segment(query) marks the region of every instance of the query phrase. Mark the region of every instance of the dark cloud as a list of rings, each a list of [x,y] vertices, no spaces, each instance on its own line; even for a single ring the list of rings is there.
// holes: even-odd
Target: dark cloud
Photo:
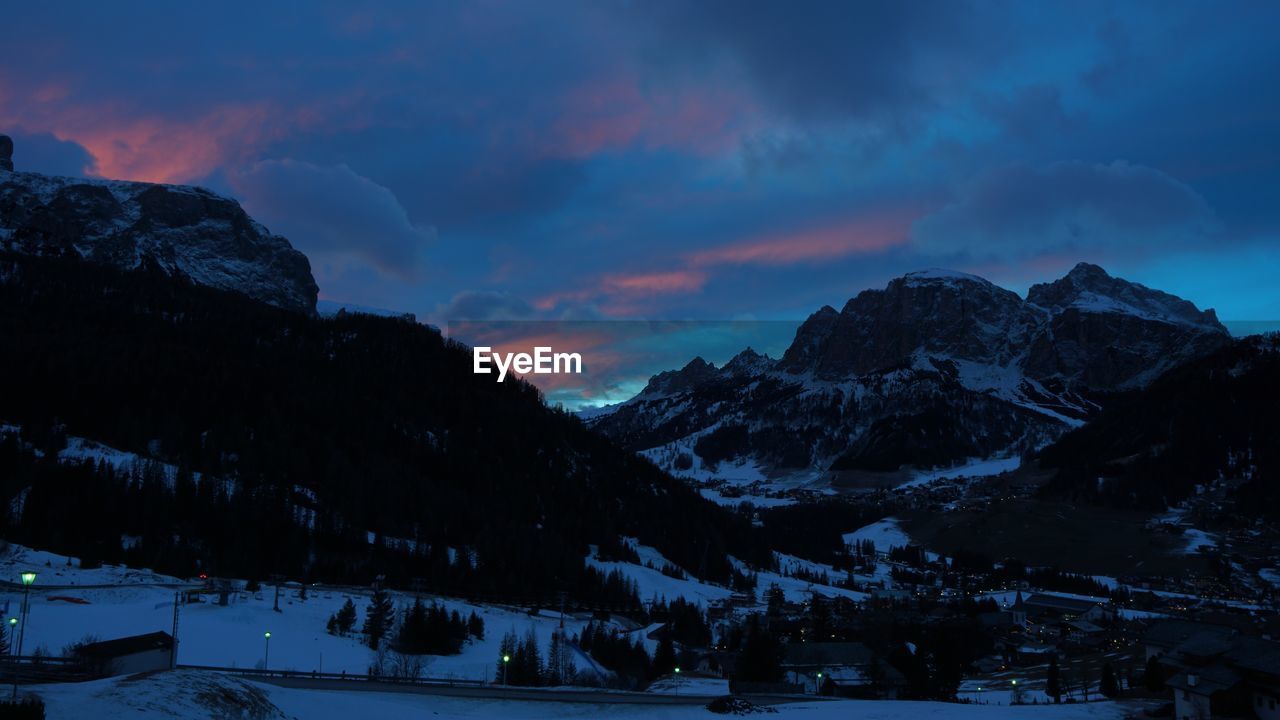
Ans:
[[[436,234],[432,228],[412,224],[404,209],[391,191],[356,173],[345,165],[323,167],[291,160],[262,161],[229,179],[248,209],[258,219],[314,258],[347,258],[372,265],[381,271],[402,278],[411,278],[420,272],[424,252]]]
[[[934,103],[943,83],[963,82],[964,78],[999,55],[993,49],[977,43],[979,34],[999,35],[1000,17],[994,5],[974,6],[965,1],[934,2],[890,0],[871,2],[774,2],[770,0],[704,0],[700,2],[673,2],[639,2],[638,9],[657,31],[652,56],[665,68],[727,64],[729,72],[741,73],[775,112],[801,121],[864,120],[894,124]]]
[[[83,176],[85,172],[93,163],[93,157],[84,147],[72,141],[60,140],[49,133],[28,133],[20,131],[8,132],[15,145],[14,159],[15,168],[20,171],[37,172],[50,175],[73,176]]]
[[[957,202],[915,223],[912,243],[922,252],[943,254],[962,253],[973,257],[1026,258],[1049,253],[1113,250],[1122,255],[1126,250],[1172,249],[1201,241],[1220,230],[1219,222],[1205,201],[1190,187],[1155,169],[1119,162],[1096,164],[1073,161],[1037,167],[1017,163],[986,174],[967,188]]]
[[[1028,142],[1051,140],[1064,133],[1072,131],[1081,125],[1082,120],[1067,111],[1063,104],[1061,91],[1057,86],[1045,83],[1017,87],[1007,95],[985,97],[979,101],[979,107],[999,124],[1005,138]]]
[[[534,319],[538,312],[527,302],[506,292],[488,291],[465,291],[457,294],[447,303],[437,308],[433,316],[443,323],[454,321],[472,321],[525,320]]]

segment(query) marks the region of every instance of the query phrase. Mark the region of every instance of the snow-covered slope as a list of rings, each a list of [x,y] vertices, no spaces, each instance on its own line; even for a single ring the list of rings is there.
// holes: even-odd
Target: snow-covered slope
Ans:
[[[314,313],[318,288],[312,276],[308,259],[284,238],[273,234],[246,214],[236,201],[198,187],[47,176],[35,173],[0,171],[0,249],[26,254],[54,256],[73,254],[88,260],[127,270],[145,267],[184,277],[199,285],[238,292],[277,306],[306,313]]]

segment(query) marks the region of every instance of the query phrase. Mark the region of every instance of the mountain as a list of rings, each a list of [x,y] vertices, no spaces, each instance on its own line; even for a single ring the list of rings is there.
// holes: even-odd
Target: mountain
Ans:
[[[627,557],[619,536],[633,537],[697,576],[726,583],[734,577],[733,559],[771,566],[773,557],[748,519],[715,506],[686,485],[586,428],[573,416],[547,407],[536,389],[522,382],[498,383],[472,372],[469,350],[408,319],[349,312],[325,317],[273,307],[242,295],[200,286],[152,265],[129,271],[72,258],[0,253],[0,375],[9,380],[0,399],[0,508],[0,537],[97,561],[123,562],[185,576],[196,572],[263,579],[274,573],[342,583],[366,583],[380,573],[402,588],[418,577],[427,589],[458,595],[544,600],[563,590],[587,601],[636,603],[634,588],[587,565],[586,557]]]
[[[285,238],[273,234],[246,214],[237,202],[199,187],[57,177],[0,169],[0,249],[31,255],[52,256],[71,255],[126,270],[149,266],[209,287],[237,292],[278,307],[314,314],[318,289],[306,256],[294,249]]]
[[[943,270],[918,271],[890,281],[884,289],[862,291],[839,310],[824,306],[803,322],[781,359],[773,360],[748,349],[719,369],[698,357],[684,368],[655,375],[641,394],[591,421],[597,429],[674,470],[694,474],[790,475],[844,481],[849,473],[895,471],[904,466],[934,467],[997,454],[1021,454],[1042,446],[1091,417],[1114,396],[1142,388],[1169,369],[1227,345],[1230,335],[1210,310],[1202,312],[1185,300],[1107,274],[1102,268],[1082,262],[1057,281],[1032,287],[1025,299],[978,276]]]
[[[1055,470],[1055,477],[1043,488],[1045,495],[1067,497],[1075,501],[1160,511],[1191,496],[1219,493],[1243,516],[1280,517],[1280,391],[1280,334],[1246,337],[1161,376],[1144,390],[1114,402],[1085,426],[1067,434],[1040,453],[1040,465]]]

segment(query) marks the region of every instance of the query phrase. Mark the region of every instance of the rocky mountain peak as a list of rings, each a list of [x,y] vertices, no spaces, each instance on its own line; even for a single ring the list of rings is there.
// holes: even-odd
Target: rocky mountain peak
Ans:
[[[1010,347],[1023,339],[1038,320],[1018,295],[973,275],[944,270],[925,270],[891,280],[883,290],[865,290],[847,302],[838,315],[819,311],[802,325],[781,364],[790,372],[811,372],[826,378],[849,377],[905,363],[918,353],[947,356],[951,358],[1001,364],[1011,360]]]
[[[690,390],[705,381],[718,376],[718,371],[715,365],[706,361],[702,357],[697,356],[679,370],[666,371],[653,376],[641,395],[666,395]]]
[[[1110,275],[1102,267],[1084,262],[1078,264],[1064,277],[1050,283],[1037,284],[1030,288],[1027,299],[1030,303],[1057,312],[1069,309],[1087,313],[1116,313],[1130,315],[1147,320],[1194,326],[1226,335],[1227,331],[1218,320],[1213,309],[1201,311],[1192,303],[1179,297]]]
[[[755,374],[768,371],[772,366],[774,361],[770,358],[757,352],[752,347],[747,347],[724,365],[723,371],[732,375],[742,375]]]
[[[237,292],[279,307],[313,315],[319,291],[306,256],[253,220],[236,201],[199,187],[48,176],[36,173],[6,171],[0,175],[0,249],[30,255],[73,256],[126,270],[149,266],[205,286]],[[0,141],[0,162],[10,157],[13,144]]]

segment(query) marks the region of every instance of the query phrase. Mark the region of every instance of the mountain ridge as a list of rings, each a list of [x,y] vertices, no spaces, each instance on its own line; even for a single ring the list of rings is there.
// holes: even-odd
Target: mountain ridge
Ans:
[[[914,272],[890,280],[884,288],[860,291],[839,310],[824,305],[798,326],[794,340],[778,360],[742,353],[719,369],[699,358],[679,370],[657,374],[639,395],[591,421],[593,426],[629,447],[660,458],[696,454],[699,444],[717,459],[756,463],[770,475],[788,469],[820,474],[830,471],[895,469],[896,464],[943,465],[993,453],[1022,454],[1040,447],[1098,412],[1108,397],[1138,389],[1171,368],[1228,344],[1229,335],[1212,310],[1200,311],[1191,302],[1107,274],[1101,267],[1081,262],[1059,281],[1035,285],[1025,298],[975,275],[938,269]],[[921,437],[931,437],[927,454],[920,445]]]

